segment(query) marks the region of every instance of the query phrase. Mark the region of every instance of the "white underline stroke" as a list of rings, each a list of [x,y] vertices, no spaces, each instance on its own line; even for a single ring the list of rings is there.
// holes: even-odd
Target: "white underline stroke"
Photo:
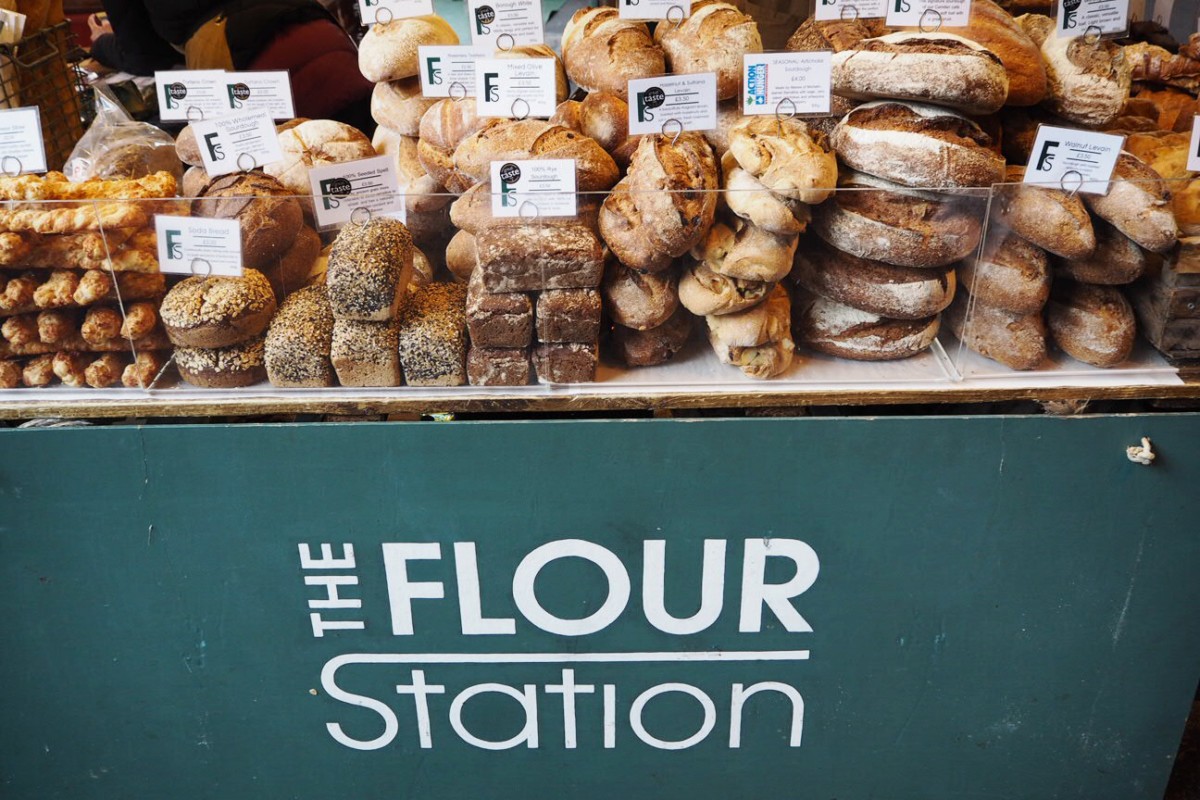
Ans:
[[[343,663],[452,664],[524,663],[635,663],[658,662],[743,662],[766,661],[800,661],[809,659],[810,650],[784,651],[710,651],[688,652],[608,652],[582,653],[406,653],[376,654],[368,653],[344,654],[332,660]]]

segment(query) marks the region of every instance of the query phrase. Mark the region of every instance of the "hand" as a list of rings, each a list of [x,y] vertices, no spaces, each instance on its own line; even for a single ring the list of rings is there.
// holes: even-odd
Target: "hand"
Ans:
[[[92,43],[102,35],[112,34],[113,30],[107,18],[101,19],[98,14],[93,14],[88,17],[88,22]]]

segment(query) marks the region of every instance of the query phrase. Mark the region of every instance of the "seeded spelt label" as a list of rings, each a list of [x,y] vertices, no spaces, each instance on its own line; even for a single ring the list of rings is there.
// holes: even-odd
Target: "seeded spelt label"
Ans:
[[[716,73],[654,77],[629,81],[629,134],[634,135],[663,133],[670,135],[681,130],[701,131],[714,129],[717,125],[716,102]]]
[[[309,172],[318,229],[323,230],[340,227],[361,214],[367,216],[388,216],[405,222],[405,209],[396,171],[396,161],[389,155],[313,168]]]
[[[233,220],[156,215],[155,223],[160,271],[168,274],[239,276],[243,275],[240,221]]]
[[[532,218],[555,217],[573,217],[577,215],[576,162],[569,159],[545,160],[495,161],[491,163],[492,210],[494,217],[515,217]]]

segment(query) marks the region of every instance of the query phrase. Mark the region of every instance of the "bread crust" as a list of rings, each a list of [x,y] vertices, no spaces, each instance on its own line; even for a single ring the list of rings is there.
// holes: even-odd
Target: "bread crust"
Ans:
[[[413,17],[377,23],[369,27],[359,46],[359,69],[366,79],[375,83],[394,81],[419,75],[418,48],[423,45],[457,45],[459,40],[453,28],[442,17],[431,16]]]
[[[732,125],[728,133],[729,150],[739,165],[774,193],[788,199],[813,204],[823,202],[837,186],[837,161],[825,134],[810,130],[802,120],[773,118],[768,116],[751,116]]]
[[[1151,251],[1161,253],[1170,250],[1177,240],[1178,232],[1171,202],[1171,196],[1166,184],[1156,172],[1135,156],[1124,151],[1119,154],[1107,195],[1084,194],[1084,202],[1093,213],[1107,221],[1139,245]]]
[[[994,217],[998,222],[1033,244],[1053,254],[1070,259],[1082,259],[1090,255],[1096,247],[1096,238],[1090,217],[1080,197],[1056,188],[1021,183],[1025,169],[1018,167],[1009,167],[1006,183],[996,187],[992,208]]]
[[[1047,326],[1056,345],[1073,358],[1096,367],[1110,368],[1125,362],[1132,350],[1136,335],[1136,323],[1133,308],[1118,288],[1107,286],[1098,286],[1066,280],[1056,281],[1046,311]]]
[[[797,335],[804,345],[820,353],[853,360],[870,361],[896,360],[915,356],[931,346],[939,331],[939,316],[915,320],[894,320],[866,311],[856,309],[818,295],[808,295],[798,302],[796,325]]]
[[[1017,315],[1026,315],[1040,312],[1049,296],[1051,276],[1047,255],[1044,251],[1014,233],[998,225],[990,228],[982,256],[966,258],[958,264],[958,277],[963,291],[968,291],[976,297],[978,302],[1004,310]]]
[[[688,74],[714,72],[717,76],[717,95],[719,100],[737,97],[741,87],[743,58],[745,54],[762,52],[763,46],[756,22],[732,4],[715,0],[693,0],[691,7],[691,15],[678,24],[660,24],[655,27],[654,39],[664,50],[670,72],[674,74]]]
[[[962,343],[971,350],[1015,370],[1034,370],[1043,363],[1047,355],[1046,340],[1047,331],[1041,313],[1017,314],[978,302],[972,303],[968,292],[961,290],[944,315],[947,323]],[[966,315],[969,307],[972,311],[970,318]]]
[[[655,43],[645,23],[621,19],[616,8],[586,8],[576,11],[563,30],[562,51],[567,73],[574,82],[590,93],[597,91],[610,92],[627,101],[629,80],[666,74],[665,55],[661,47]]]

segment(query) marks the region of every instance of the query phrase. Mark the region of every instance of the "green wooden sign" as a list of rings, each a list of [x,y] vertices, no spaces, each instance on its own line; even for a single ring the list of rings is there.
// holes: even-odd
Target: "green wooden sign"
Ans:
[[[1168,417],[839,419],[107,428],[0,432],[0,714],[0,796],[7,798],[530,798],[745,798],[770,795],[832,799],[1161,798],[1198,675],[1200,416]],[[1161,455],[1152,467],[1129,463],[1123,449],[1148,435]]]

